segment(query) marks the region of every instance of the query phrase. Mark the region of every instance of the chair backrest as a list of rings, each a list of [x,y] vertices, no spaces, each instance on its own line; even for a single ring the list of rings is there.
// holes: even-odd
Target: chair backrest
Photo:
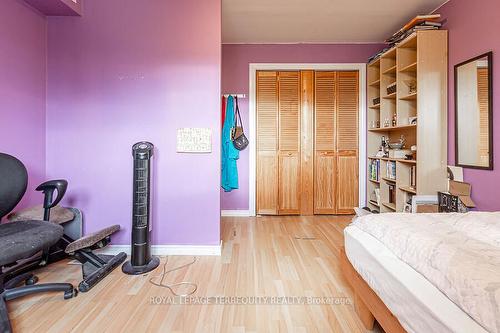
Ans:
[[[23,163],[14,157],[0,152],[0,219],[12,211],[22,198],[25,192],[26,192],[28,176],[27,171]]]

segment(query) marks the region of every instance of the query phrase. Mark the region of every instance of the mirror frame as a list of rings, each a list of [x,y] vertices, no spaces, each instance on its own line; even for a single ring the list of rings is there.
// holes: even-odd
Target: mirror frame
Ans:
[[[455,165],[464,168],[487,170],[493,170],[494,165],[493,152],[493,52],[491,51],[460,63],[454,66],[454,76],[455,110]],[[489,145],[489,165],[487,166],[469,165],[459,164],[458,134],[458,93],[458,68],[461,66],[477,60],[483,59],[484,58],[488,58],[488,94],[489,104],[488,117],[489,125],[488,123]]]

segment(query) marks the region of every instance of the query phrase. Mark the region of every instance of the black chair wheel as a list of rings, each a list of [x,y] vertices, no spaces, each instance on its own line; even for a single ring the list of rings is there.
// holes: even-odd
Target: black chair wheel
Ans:
[[[65,300],[70,299],[77,296],[78,294],[78,290],[73,288],[72,290],[69,290],[64,293],[64,298]]]
[[[25,284],[28,285],[32,285],[36,284],[39,280],[38,277],[33,275],[33,276],[30,277],[25,280]]]

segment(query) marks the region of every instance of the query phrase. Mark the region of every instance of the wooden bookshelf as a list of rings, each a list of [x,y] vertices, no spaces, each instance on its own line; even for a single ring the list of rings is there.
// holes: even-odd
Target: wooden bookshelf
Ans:
[[[380,121],[380,110],[383,102],[381,98],[380,102],[374,105],[373,100],[381,97],[381,84],[382,80],[381,65],[381,58],[378,58],[370,63],[367,67],[368,82],[374,82],[378,81],[379,85],[368,85],[367,90],[368,105],[371,105],[368,110],[367,115],[368,127],[371,127],[374,122]],[[374,193],[375,189],[380,189],[380,182],[371,181],[371,176],[368,174],[367,188],[368,193]],[[372,209],[376,209],[380,211],[380,207],[374,198],[368,197],[368,206]],[[375,147],[373,147],[374,141],[372,141],[370,151],[374,151]],[[370,163],[376,159],[374,157],[368,161]],[[368,131],[368,136],[372,135],[374,134]],[[368,140],[368,144],[370,145],[370,140]]]
[[[429,30],[416,32],[371,62],[367,67],[367,95],[370,106],[368,110],[367,151],[367,164],[379,161],[379,182],[373,181],[368,176],[367,187],[367,203],[381,212],[402,212],[405,204],[414,195],[435,195],[437,191],[445,191],[447,186],[446,168],[447,152],[447,99],[448,63],[442,59],[447,59],[448,32],[444,30]],[[405,150],[416,144],[418,150],[415,160],[375,157],[384,135],[391,143],[398,141],[402,134],[406,137]],[[387,163],[396,162],[396,180],[386,178]],[[389,186],[393,186],[396,193],[395,203],[389,203]],[[373,200],[374,189],[380,189],[380,207]],[[387,94],[387,87],[396,81],[396,93]],[[395,126],[383,127],[386,122],[391,123],[395,114],[397,120]],[[409,85],[417,84],[417,92],[410,92]],[[380,104],[372,105],[373,98],[380,97]],[[417,124],[410,124],[410,117],[417,117]],[[412,171],[416,176],[416,184],[411,184]],[[373,124],[379,124],[380,128],[374,128]]]

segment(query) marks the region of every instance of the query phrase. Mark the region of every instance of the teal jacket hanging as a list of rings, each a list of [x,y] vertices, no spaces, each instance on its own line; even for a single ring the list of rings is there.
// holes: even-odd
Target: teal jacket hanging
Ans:
[[[222,168],[221,177],[221,186],[227,193],[234,189],[238,189],[238,178],[237,161],[239,158],[239,152],[233,145],[231,138],[231,129],[234,125],[234,98],[230,95],[227,100],[227,103],[225,120],[223,125],[221,143],[221,158],[222,156],[221,164]]]

